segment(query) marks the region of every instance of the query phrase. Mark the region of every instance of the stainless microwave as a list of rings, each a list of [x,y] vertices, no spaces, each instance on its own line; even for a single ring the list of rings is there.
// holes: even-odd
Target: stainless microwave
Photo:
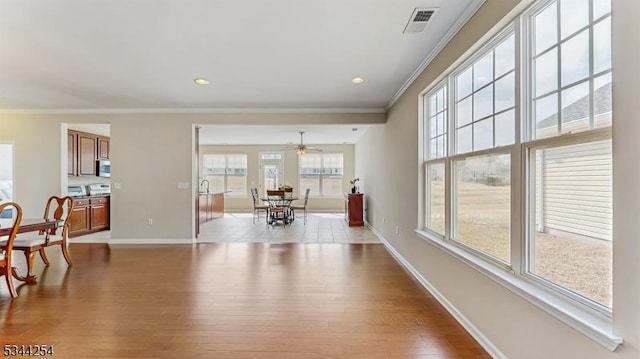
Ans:
[[[109,160],[98,160],[97,163],[97,170],[96,172],[98,177],[111,177],[110,162]]]

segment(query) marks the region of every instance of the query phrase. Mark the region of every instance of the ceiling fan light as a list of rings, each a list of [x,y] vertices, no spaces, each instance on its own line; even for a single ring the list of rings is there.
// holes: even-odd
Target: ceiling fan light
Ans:
[[[305,155],[306,151],[305,148],[297,148],[296,151],[297,154],[301,156],[304,155]]]

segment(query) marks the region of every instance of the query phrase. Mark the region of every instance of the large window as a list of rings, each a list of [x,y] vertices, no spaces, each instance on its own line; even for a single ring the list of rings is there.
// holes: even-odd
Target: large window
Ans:
[[[529,227],[527,233],[527,273],[548,283],[610,308],[612,304],[612,153],[610,132],[597,129],[610,127],[612,119],[611,72],[611,23],[610,0],[564,0],[548,2],[528,15],[532,38],[530,63],[533,69],[530,75],[533,115],[529,126],[532,130],[524,142],[529,178],[528,199]]]
[[[343,174],[343,154],[307,154],[303,156],[299,156],[299,194],[304,195],[307,188],[310,188],[310,195],[315,196],[341,196],[343,192],[342,190]]]
[[[203,174],[205,179],[209,181],[209,186],[210,192],[225,192],[227,196],[246,196],[247,180],[247,154],[205,154],[203,157]]]
[[[0,143],[0,203],[13,200],[13,151],[14,145],[9,143]],[[9,207],[4,213],[0,213],[0,218],[11,217],[12,211]]]
[[[495,264],[496,271],[504,269],[528,280],[540,289],[563,294],[569,301],[606,314],[611,314],[612,222],[612,170],[611,21],[610,0],[545,0],[533,5],[498,35],[423,95],[424,147],[423,152],[425,176],[424,227],[430,239],[444,241],[453,248],[460,248],[471,258]]]

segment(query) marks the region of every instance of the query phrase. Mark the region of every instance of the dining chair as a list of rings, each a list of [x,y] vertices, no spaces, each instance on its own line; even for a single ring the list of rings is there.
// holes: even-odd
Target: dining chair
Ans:
[[[292,210],[292,214],[295,219],[295,210],[302,210],[303,212],[304,223],[306,226],[307,220],[307,206],[310,190],[310,188],[306,188],[305,195],[303,205],[291,205],[290,208]]]
[[[48,199],[46,204],[44,216],[44,220],[52,220],[63,221],[63,225],[59,227],[46,231],[41,231],[36,234],[29,234],[17,237],[13,245],[13,250],[23,251],[27,262],[28,271],[27,276],[31,276],[34,261],[33,259],[35,252],[38,252],[46,266],[50,265],[45,250],[46,247],[55,246],[60,246],[65,260],[70,267],[72,263],[68,248],[67,238],[70,225],[70,219],[73,208],[73,199],[69,196],[61,197],[53,196]]]
[[[259,221],[259,213],[264,210],[265,214],[265,215],[268,219],[269,211],[269,206],[261,203],[258,192],[258,188],[251,188],[251,192],[253,199],[253,222],[255,225],[256,221],[256,217]]]
[[[266,190],[269,205],[268,214],[268,225],[278,220],[282,220],[286,226],[287,220],[288,207],[284,206],[283,203],[285,192],[284,190]]]
[[[11,297],[15,299],[18,295],[14,287],[12,279],[13,272],[12,259],[12,254],[13,246],[22,217],[22,209],[16,202],[6,202],[0,205],[0,212],[11,206],[16,213],[12,228],[8,236],[5,241],[5,245],[2,251],[0,251],[0,276],[4,275]]]

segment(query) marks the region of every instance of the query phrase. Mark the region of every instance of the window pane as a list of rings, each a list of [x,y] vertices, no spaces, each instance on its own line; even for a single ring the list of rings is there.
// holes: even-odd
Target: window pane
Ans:
[[[594,79],[594,126],[595,128],[611,126],[612,116],[612,96],[611,77],[611,73],[610,73]]]
[[[499,77],[508,72],[514,69],[515,65],[515,35],[513,34],[505,40],[499,45],[495,48],[495,78]]]
[[[205,175],[205,179],[209,181],[209,182],[210,193],[218,193],[223,192],[225,191],[224,180],[225,175]]]
[[[595,25],[593,30],[594,34],[594,74],[611,68],[611,17],[608,18]]]
[[[445,113],[443,112],[441,113],[439,113],[436,117],[436,130],[434,134],[436,135],[440,135],[444,133],[445,125],[444,127],[445,121]]]
[[[473,117],[474,121],[485,117],[493,113],[493,85],[490,85],[473,95],[473,109],[474,115]]]
[[[557,89],[558,74],[557,69],[557,49],[554,49],[537,58],[534,63],[535,69],[535,95],[539,96]]]
[[[541,12],[535,16],[534,20],[535,54],[539,54],[553,45],[557,43],[557,5],[555,1],[550,4]]]
[[[445,229],[445,209],[444,205],[445,191],[445,167],[443,163],[439,163],[435,164],[432,164],[427,167],[428,179],[429,182],[428,187],[429,188],[427,201],[428,205],[428,209],[427,228],[444,235]]]
[[[310,195],[314,196],[318,196],[320,193],[320,178],[319,174],[317,175],[307,174],[305,175],[301,175],[299,179],[300,187],[305,189],[308,188],[310,189]]]
[[[0,203],[13,200],[13,160],[14,144],[0,143]],[[11,218],[13,214],[13,208],[8,208],[1,212],[0,213],[0,218]]]
[[[437,100],[435,95],[433,95],[429,97],[429,117],[432,117],[438,112],[437,107]]]
[[[472,70],[471,67],[456,77],[456,81],[457,95],[456,99],[459,100],[470,94],[472,90],[471,74]]]
[[[439,158],[438,157],[438,143],[437,138],[433,138],[429,140],[429,154],[428,158],[431,159]]]
[[[447,139],[446,135],[441,135],[443,136],[438,137],[438,141],[437,156],[439,158],[445,157],[447,152],[446,149],[447,144],[446,137]]]
[[[565,86],[585,78],[589,76],[589,33],[587,29],[580,34],[562,44],[561,49],[562,53],[561,60],[561,78],[562,86]]]
[[[572,87],[566,90],[562,91],[561,99],[562,103],[562,110],[561,114],[562,120],[562,133],[582,131],[586,130],[590,128],[589,121],[590,117],[589,102],[590,104],[589,87],[589,83],[587,82]]]
[[[472,99],[473,98],[469,97],[464,100],[458,103],[457,106],[456,123],[456,127],[459,127],[469,123],[472,121]]]
[[[515,106],[515,75],[512,71],[512,73],[506,76],[499,80],[495,84],[495,112],[498,112],[514,106]]]
[[[561,38],[563,39],[576,32],[584,26],[588,25],[589,19],[589,0],[560,0],[561,24]]]
[[[535,138],[544,138],[554,136],[558,134],[559,123],[557,109],[557,94],[553,94],[534,101],[535,111]]]
[[[493,80],[493,54],[494,53],[490,52],[473,64],[474,81],[473,90],[476,91]]]
[[[445,105],[444,100],[444,89],[440,89],[436,94],[436,99],[437,111],[440,112],[444,109]]]
[[[610,12],[611,12],[611,0],[593,0],[593,10],[594,20],[599,18],[604,15]]]
[[[472,149],[472,134],[471,125],[461,128],[456,131],[456,145],[458,154],[463,153],[470,152]]]
[[[429,133],[428,137],[431,138],[435,137],[438,133],[438,121],[437,116],[436,116],[429,118]]]
[[[512,145],[515,141],[515,121],[514,123],[515,110],[511,110],[495,116],[495,145],[499,146]]]
[[[473,139],[474,137],[473,150],[475,151],[489,148],[493,147],[493,118],[489,118],[473,124]]]
[[[330,175],[332,176],[324,176],[322,180],[322,186],[324,196],[338,196],[342,195],[342,176],[336,176]]]
[[[607,140],[532,151],[531,166],[535,174],[535,190],[532,195],[535,200],[535,228],[531,228],[530,249],[530,272],[611,308],[612,259],[612,162],[611,141]]]
[[[505,262],[510,263],[510,155],[492,155],[491,156],[475,157],[455,162],[456,179],[455,184],[454,202],[455,208],[455,231],[454,236],[456,240],[486,253]]]

